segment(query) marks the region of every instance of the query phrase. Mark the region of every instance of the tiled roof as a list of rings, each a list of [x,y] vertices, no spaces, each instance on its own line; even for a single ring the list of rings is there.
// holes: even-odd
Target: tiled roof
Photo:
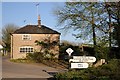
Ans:
[[[13,34],[60,34],[60,33],[47,27],[43,25],[40,26],[42,27],[38,27],[38,25],[27,25],[21,28],[16,30]]]

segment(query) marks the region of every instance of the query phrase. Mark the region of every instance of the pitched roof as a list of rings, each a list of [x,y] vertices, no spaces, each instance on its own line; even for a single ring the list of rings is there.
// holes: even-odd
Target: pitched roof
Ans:
[[[21,28],[16,30],[13,34],[60,34],[60,33],[47,27],[43,25],[40,26],[42,27],[38,27],[38,25],[27,25]]]

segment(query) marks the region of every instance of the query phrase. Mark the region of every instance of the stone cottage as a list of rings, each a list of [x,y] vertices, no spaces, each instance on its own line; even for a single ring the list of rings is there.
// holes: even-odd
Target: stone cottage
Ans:
[[[11,59],[26,58],[26,54],[29,53],[34,53],[36,50],[36,52],[40,50],[41,47],[36,45],[35,42],[36,40],[40,41],[44,41],[44,40],[49,38],[51,42],[52,41],[55,41],[59,43],[60,39],[60,33],[54,30],[49,28],[44,25],[41,25],[40,15],[39,17],[38,15],[38,24],[36,25],[27,25],[17,30],[13,33],[11,35]],[[58,56],[59,52],[59,45],[54,45],[55,47],[51,49],[51,50],[53,54],[57,54]]]

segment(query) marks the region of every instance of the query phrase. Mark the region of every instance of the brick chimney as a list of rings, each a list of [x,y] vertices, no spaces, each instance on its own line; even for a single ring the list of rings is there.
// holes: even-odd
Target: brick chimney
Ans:
[[[40,15],[38,15],[38,27],[41,27],[41,22]]]

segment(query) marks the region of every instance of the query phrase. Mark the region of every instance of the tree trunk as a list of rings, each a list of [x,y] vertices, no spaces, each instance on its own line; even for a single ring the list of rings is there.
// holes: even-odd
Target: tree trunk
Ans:
[[[93,39],[94,49],[96,45],[96,38],[95,29],[94,25],[92,26],[93,32]]]
[[[111,23],[111,16],[110,12],[108,12],[109,16],[109,47],[111,50],[111,26],[112,28]]]
[[[92,17],[92,27],[93,39],[94,49],[96,45],[96,37],[95,28],[95,24],[94,26],[95,22],[94,17],[94,13],[93,9],[91,9]]]
[[[95,47],[96,49],[96,37],[95,28],[94,21],[95,23],[94,18],[94,14],[92,10],[92,27],[93,39],[94,50],[94,54],[96,54]]]

